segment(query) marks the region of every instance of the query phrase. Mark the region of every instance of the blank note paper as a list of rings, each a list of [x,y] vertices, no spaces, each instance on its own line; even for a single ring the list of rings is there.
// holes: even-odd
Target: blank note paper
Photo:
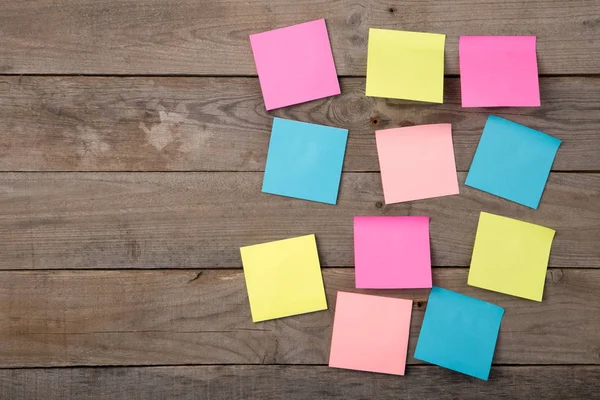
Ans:
[[[540,98],[535,36],[461,36],[459,42],[459,56],[461,83],[462,101],[462,107],[490,107],[513,106],[517,107],[540,106]]]
[[[262,192],[332,204],[336,204],[348,134],[348,130],[276,118],[274,118],[266,164]]]
[[[421,101],[437,103],[443,103],[444,59],[445,35],[439,34],[379,29],[371,28],[369,32],[367,65],[366,92],[367,96]]]
[[[314,234],[299,237],[244,247],[240,249],[253,322],[256,322],[328,309]]]
[[[481,212],[479,220],[472,257],[468,280],[469,285],[528,299],[538,301],[542,301],[547,269],[551,247],[555,231],[549,228],[497,215]]]
[[[430,247],[429,224],[429,217],[423,216],[356,216],[354,222],[355,279],[357,288],[401,289],[406,288],[430,288],[432,284]]]
[[[391,129],[376,131],[376,142],[381,174],[385,203],[388,204],[456,194],[459,192],[450,124],[433,124]]]
[[[324,18],[304,23],[257,34],[250,35],[250,40],[265,104],[267,110],[269,110],[340,94],[340,90],[326,26]]]
[[[561,142],[560,140],[541,132],[496,116],[490,116],[485,126],[467,177],[465,184],[534,209],[538,207],[555,157]]]
[[[329,365],[331,367],[400,375],[404,375],[405,371],[412,305],[412,300],[376,296],[342,292],[338,292],[333,327]]]
[[[434,286],[431,290],[415,352],[414,358],[427,362],[484,380],[488,379],[504,309],[493,304]]]

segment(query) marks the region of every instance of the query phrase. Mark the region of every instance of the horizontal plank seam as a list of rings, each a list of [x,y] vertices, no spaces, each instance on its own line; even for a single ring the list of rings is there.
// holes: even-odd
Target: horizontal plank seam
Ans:
[[[7,370],[15,370],[54,369],[87,369],[110,368],[183,368],[189,367],[198,368],[225,367],[246,366],[259,368],[264,367],[278,366],[293,367],[328,367],[327,364],[234,364],[188,364],[148,364],[140,365],[136,364],[126,365],[113,364],[85,365],[51,366],[30,366],[8,367],[0,367],[0,371]],[[491,364],[495,366],[506,368],[537,368],[582,367],[600,367],[600,364],[583,364],[579,363],[573,364],[567,364],[563,363],[555,364],[512,364]],[[415,368],[440,368],[439,366],[426,364],[419,364],[417,365],[406,365],[412,369]]]
[[[153,271],[194,272],[208,272],[212,271],[216,272],[223,271],[242,271],[242,266],[237,267],[199,268],[191,268],[187,267],[183,268],[171,267],[119,267],[109,268],[105,267],[83,268],[22,268],[0,269],[0,273],[7,272],[65,272],[76,271],[80,272],[91,271],[144,271],[148,272]],[[547,270],[560,270],[565,269],[569,271],[587,271],[600,269],[600,265],[592,267],[548,267]],[[470,266],[439,266],[431,265],[435,270],[468,269]],[[353,269],[355,266],[322,266],[321,269],[325,270],[348,269]]]
[[[156,78],[166,77],[164,78],[176,78],[178,77],[187,78],[257,78],[257,74],[233,74],[229,75],[225,74],[125,74],[114,74],[82,73],[12,73],[2,72],[0,77],[12,77],[16,76],[39,77],[116,77],[114,78],[125,77]],[[588,77],[592,78],[596,77],[600,77],[600,73],[547,73],[537,75],[541,78],[546,77]],[[350,75],[344,74],[337,77],[340,78],[365,78],[365,75]],[[458,78],[460,74],[445,74],[445,78]]]
[[[201,173],[263,173],[265,170],[0,170],[0,174],[7,173],[18,174],[60,174],[71,173],[86,174],[109,173],[139,173],[150,174]],[[600,170],[551,170],[552,173],[569,174],[596,174],[600,173]],[[346,174],[379,174],[381,171],[373,170],[343,170],[342,172]],[[468,172],[468,170],[457,169],[457,172]]]

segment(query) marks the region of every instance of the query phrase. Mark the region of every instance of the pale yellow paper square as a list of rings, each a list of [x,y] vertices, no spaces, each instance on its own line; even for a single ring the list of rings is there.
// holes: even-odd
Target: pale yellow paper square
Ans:
[[[468,279],[469,285],[528,299],[538,301],[542,301],[546,273],[552,243],[555,231],[549,228],[497,215],[481,212],[479,221]]]
[[[367,68],[366,91],[366,96],[423,101],[443,104],[445,34],[438,34],[379,29],[370,29],[369,35]]]
[[[240,249],[252,316],[254,322],[267,320],[327,309],[327,304],[314,234],[245,247]]]

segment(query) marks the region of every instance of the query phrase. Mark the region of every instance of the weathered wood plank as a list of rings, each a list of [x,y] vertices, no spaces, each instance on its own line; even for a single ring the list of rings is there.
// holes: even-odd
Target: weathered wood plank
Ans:
[[[342,95],[266,113],[256,78],[172,78],[0,77],[0,171],[261,171],[264,167],[273,116],[342,127],[350,130],[345,167],[346,171],[379,171],[373,130],[407,125],[452,122],[458,171],[468,170],[486,119],[490,112],[546,132],[563,140],[554,166],[555,170],[600,170],[600,122],[598,118],[600,99],[600,77],[542,78],[541,85],[543,104],[541,108],[462,109],[460,105],[460,84],[458,78],[446,79],[446,103],[439,105],[371,98],[364,97],[364,78],[341,79]]]
[[[23,369],[0,369],[0,397],[7,399],[85,400],[90,399],[132,400],[153,398],[158,399],[229,400],[310,399],[449,399],[478,400],[483,398],[528,400],[537,398],[562,400],[566,398],[593,399],[600,390],[600,366],[574,366],[522,367],[497,366],[492,369],[489,381],[485,382],[436,367],[424,366],[409,367],[405,377],[332,369],[325,367],[293,366],[188,366],[182,367],[81,368]]]
[[[0,367],[99,365],[202,364],[327,364],[335,297],[337,290],[354,291],[354,271],[347,269],[323,269],[330,310],[254,324],[251,320],[243,273],[235,270],[179,271],[0,271],[0,293],[4,301],[0,303]],[[600,364],[600,292],[600,270],[552,269],[548,272],[543,303],[534,302],[467,286],[467,269],[440,269],[434,271],[434,284],[496,303],[506,309],[495,357],[496,364]],[[423,317],[428,290],[384,290],[363,292],[414,299],[408,364],[422,363],[412,357]]]
[[[538,35],[538,55],[541,74],[600,73],[599,47],[600,25],[598,18],[600,5],[594,0],[544,1],[491,2],[486,0],[423,1],[361,1],[341,0],[325,2],[321,0],[255,0],[242,2],[230,0],[180,0],[176,4],[163,0],[148,0],[141,2],[118,0],[66,0],[58,4],[53,0],[5,0],[0,15],[0,26],[3,44],[0,48],[0,72],[13,74],[32,73],[76,74],[233,74],[240,75],[255,74],[248,38],[249,34],[319,18],[326,18],[338,73],[344,75],[361,75],[365,74],[368,28],[374,27],[445,33],[447,37],[447,73],[458,73],[457,44],[459,35]]]
[[[349,173],[343,175],[338,205],[334,206],[260,193],[263,173],[4,173],[0,177],[0,269],[139,268],[191,268],[242,267],[238,247],[311,233],[317,236],[322,266],[353,266],[353,215],[430,215],[433,266],[469,266],[479,212],[488,211],[557,229],[549,264],[555,267],[600,267],[600,174],[552,173],[539,209],[533,210],[463,185],[465,174],[459,173],[461,195],[384,206],[379,173]]]

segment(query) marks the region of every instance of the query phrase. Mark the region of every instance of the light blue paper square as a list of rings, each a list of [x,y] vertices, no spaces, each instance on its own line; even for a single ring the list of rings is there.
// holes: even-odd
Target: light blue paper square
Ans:
[[[504,309],[493,304],[438,287],[434,286],[431,291],[426,310],[414,357],[418,359],[485,380],[488,379],[501,321],[504,313]]]
[[[336,204],[345,152],[348,134],[348,130],[283,119],[274,118],[266,164],[262,192],[331,204]]]
[[[534,209],[538,207],[543,192],[555,157],[561,141],[544,133],[496,116],[490,116],[487,121],[467,177],[465,184]]]

